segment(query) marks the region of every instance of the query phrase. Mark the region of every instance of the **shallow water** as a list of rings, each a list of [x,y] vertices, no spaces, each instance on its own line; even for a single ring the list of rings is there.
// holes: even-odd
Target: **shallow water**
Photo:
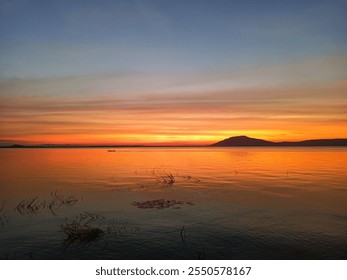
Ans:
[[[0,149],[0,259],[210,259],[347,259],[347,148],[285,148],[122,148],[112,152],[102,149]],[[100,234],[92,238],[73,237],[63,230],[74,222],[99,230]],[[166,208],[139,208],[132,202],[144,202],[161,199],[183,203]],[[170,183],[169,174],[175,181]]]

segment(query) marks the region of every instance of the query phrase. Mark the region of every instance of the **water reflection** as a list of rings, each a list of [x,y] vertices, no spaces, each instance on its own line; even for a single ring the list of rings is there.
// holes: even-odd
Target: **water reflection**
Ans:
[[[192,259],[196,258],[219,259],[334,259],[347,257],[346,241],[347,199],[347,150],[343,148],[199,148],[191,149],[163,148],[119,149],[111,153],[104,149],[0,149],[1,162],[0,213],[0,244],[3,249],[0,258],[21,259],[107,259]],[[85,216],[104,217],[86,224],[80,218]]]

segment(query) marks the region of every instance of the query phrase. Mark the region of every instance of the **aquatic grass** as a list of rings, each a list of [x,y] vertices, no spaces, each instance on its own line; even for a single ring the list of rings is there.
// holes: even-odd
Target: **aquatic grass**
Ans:
[[[6,203],[6,201],[5,199],[0,209],[0,214],[1,214],[3,210]]]
[[[104,231],[99,228],[96,227],[84,226],[77,223],[72,223],[62,226],[62,228],[63,232],[67,235],[67,237],[66,241],[70,243],[78,242],[80,244],[87,244],[98,239],[99,238],[104,234]]]
[[[204,247],[200,246],[202,247],[197,248],[197,258],[200,259],[205,259],[205,251]]]
[[[53,193],[52,191],[51,196],[51,200],[48,207],[51,209],[55,207],[58,208],[59,208],[62,206],[70,207],[75,205],[76,204],[78,200],[74,196],[68,195],[70,196],[58,195],[57,192],[55,192]]]
[[[34,215],[43,210],[49,209],[53,215],[56,215],[54,211],[63,206],[66,207],[71,207],[76,204],[78,200],[74,196],[70,196],[58,195],[57,192],[52,192],[50,200],[40,200],[38,196],[30,197],[19,202],[15,208],[16,211],[22,215],[29,214]]]
[[[163,172],[159,172],[154,169],[153,169],[151,173],[155,178],[157,182],[166,185],[171,185],[177,182],[177,178],[181,178],[187,181],[194,183],[199,183],[201,180],[197,178],[190,175],[180,175],[177,171],[175,177],[172,173],[161,171]]]
[[[86,245],[96,240],[97,240],[105,234],[105,232],[97,226],[91,226],[90,224],[96,221],[105,219],[103,216],[96,214],[88,212],[83,212],[76,216],[74,220],[70,220],[67,218],[65,218],[65,224],[60,226],[62,230],[67,236],[65,243],[68,244],[76,243],[80,245]]]
[[[152,173],[156,179],[158,183],[164,184],[167,185],[171,185],[176,182],[175,178],[172,173],[168,173],[166,172],[162,174],[157,174],[154,169],[152,172]]]
[[[160,179],[161,183],[167,184],[169,185],[174,183],[175,181],[175,180],[174,176],[170,173],[171,174],[166,173],[166,174],[161,176]]]
[[[193,241],[191,241],[186,237],[190,237],[190,234],[188,234],[187,235],[185,226],[182,226],[181,230],[180,231],[180,237],[184,246],[188,249],[189,248],[193,249],[195,251],[197,259],[205,259],[206,256],[204,247],[200,244],[200,245],[197,243]],[[186,240],[187,238],[187,242]]]
[[[184,225],[181,229],[180,236],[182,240],[183,243],[185,243],[185,238],[184,240],[185,235],[184,234],[184,230],[185,226]]]
[[[16,209],[19,213],[23,215],[26,214],[35,214],[46,207],[46,203],[45,201],[41,202],[38,200],[38,196],[34,196],[36,197],[31,197],[27,199],[22,200],[16,207]]]
[[[136,226],[137,227],[128,227],[128,222],[120,223],[119,223],[113,219],[111,224],[106,228],[106,233],[108,237],[121,237],[128,236],[131,234],[140,232],[140,227]]]
[[[107,248],[108,242],[111,238],[126,237],[136,233],[140,233],[140,227],[129,227],[127,222],[121,223],[117,222],[113,219],[110,224],[103,228],[95,223],[105,220],[105,217],[101,215],[85,211],[85,212],[76,215],[74,219],[70,221],[66,216],[65,223],[61,225],[61,229],[64,234],[65,232],[66,238],[64,241],[65,245],[68,246],[74,244],[80,246],[87,246],[94,242],[101,241],[105,243],[101,251]]]
[[[118,224],[114,219],[111,224],[112,225],[107,226],[106,231],[109,237],[110,236],[114,236],[112,237],[121,236],[126,236],[129,234],[126,228],[127,227],[127,223],[122,224]]]
[[[8,221],[5,214],[5,208],[6,200],[4,200],[0,209],[0,225],[2,226],[8,223]]]

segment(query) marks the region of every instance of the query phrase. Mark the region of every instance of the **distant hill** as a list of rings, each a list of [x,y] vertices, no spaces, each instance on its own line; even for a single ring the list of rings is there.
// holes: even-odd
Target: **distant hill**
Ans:
[[[347,146],[347,139],[317,139],[315,140],[308,140],[297,142],[283,142],[277,143],[277,145],[284,146]]]
[[[221,141],[211,145],[214,146],[272,146],[276,144],[273,142],[268,141],[260,139],[252,138],[245,136],[234,136],[236,137],[231,137],[227,139]]]
[[[236,137],[231,137],[223,140],[219,142],[212,144],[211,146],[223,147],[230,146],[347,146],[347,139],[324,139],[308,140],[297,142],[273,142],[260,139],[252,138],[245,136],[234,136]]]

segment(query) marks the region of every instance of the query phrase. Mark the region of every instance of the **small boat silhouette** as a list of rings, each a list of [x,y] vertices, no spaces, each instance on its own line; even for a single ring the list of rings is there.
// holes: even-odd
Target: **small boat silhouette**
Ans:
[[[115,152],[117,150],[108,150],[108,152]]]

